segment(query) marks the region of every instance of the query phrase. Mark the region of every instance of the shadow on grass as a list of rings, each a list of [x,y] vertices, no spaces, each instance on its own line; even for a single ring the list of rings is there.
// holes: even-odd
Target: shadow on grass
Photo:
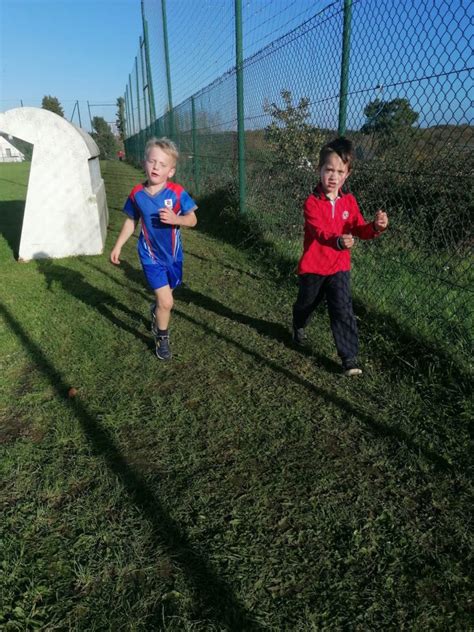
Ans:
[[[464,398],[472,389],[472,375],[462,360],[453,356],[445,349],[430,340],[414,335],[396,319],[381,313],[375,308],[354,299],[354,309],[360,320],[359,326],[361,338],[365,339],[370,347],[370,355],[377,359],[388,379],[396,381],[411,374],[414,383],[419,383],[422,376],[421,391],[427,383],[431,386],[431,396],[441,407],[445,407],[448,400],[453,419],[462,411]],[[274,275],[275,281],[288,290],[293,289],[295,263],[293,259],[284,257],[275,252],[273,245],[262,237],[258,227],[249,216],[239,216],[237,200],[228,190],[222,189],[199,198],[199,205],[202,211],[199,215],[198,230],[238,247],[248,249],[258,265],[269,273]],[[468,431],[473,437],[474,429],[472,421],[468,426]],[[391,351],[394,347],[398,350],[396,355]],[[296,299],[296,288],[293,293]]]
[[[441,412],[449,407],[450,416],[457,427],[460,422],[459,416],[464,408],[466,399],[472,391],[472,377],[467,366],[462,365],[442,349],[421,338],[415,337],[395,319],[385,314],[381,314],[369,306],[354,299],[354,309],[359,318],[360,334],[370,343],[370,355],[377,359],[389,379],[397,381],[402,377],[410,376],[412,381],[416,385],[423,399],[429,398],[431,404],[435,404]],[[472,438],[474,434],[474,424],[471,420],[466,422],[466,429]],[[373,345],[370,339],[381,341]],[[396,347],[396,355],[392,352]],[[429,386],[429,395],[426,393]]]
[[[235,311],[220,302],[197,291],[191,289],[185,284],[181,284],[174,292],[175,300],[188,304],[194,304],[218,315],[250,327],[262,335],[283,344],[288,348],[295,349],[289,330],[282,324],[253,317]],[[339,365],[325,356],[314,354],[310,349],[298,348],[299,352],[312,358],[329,372],[334,373],[340,373]],[[143,273],[126,261],[122,261],[119,268],[128,279],[135,285],[145,285]],[[109,278],[119,285],[129,290],[129,286],[122,283],[111,274],[107,273],[87,261],[86,264]],[[149,301],[153,301],[153,296],[150,292]],[[143,292],[143,299],[148,298]],[[148,319],[145,324],[148,325]]]
[[[25,208],[25,200],[16,200],[14,201],[0,201],[0,232],[7,242],[12,251],[12,256],[14,259],[18,259],[20,242]]]
[[[261,335],[274,340],[294,350],[294,347],[289,330],[282,324],[253,317],[235,311],[218,301],[192,289],[183,284],[174,290],[175,300],[188,304],[194,304],[218,315],[252,328]],[[325,356],[313,352],[308,348],[297,348],[301,354],[312,358],[319,365],[331,373],[340,373],[340,368],[338,364]],[[143,274],[126,261],[122,261],[120,267],[126,277],[134,284],[144,284]],[[123,285],[111,275],[107,275],[118,284]],[[152,300],[152,294],[149,299]]]
[[[257,262],[267,271],[271,269],[277,276],[287,280],[289,276],[295,267],[295,260],[290,256],[286,258],[276,255],[271,243],[265,239],[258,224],[248,215],[240,215],[238,209],[238,201],[229,189],[219,189],[213,192],[199,197],[198,201],[199,209],[197,230],[237,247],[255,253]]]
[[[201,261],[207,262],[213,265],[217,265],[226,269],[231,270],[245,276],[255,279],[262,279],[264,275],[260,274],[256,274],[253,272],[246,270],[244,270],[228,263],[223,263],[219,258],[213,258],[205,257],[194,252],[190,251],[190,249],[186,247],[186,256],[190,256],[197,259]]]
[[[187,304],[194,304],[218,315],[250,327],[262,336],[270,338],[282,344],[291,349],[295,349],[289,330],[282,324],[253,317],[234,311],[220,302],[201,293],[182,285],[175,290],[176,300],[180,301]],[[340,366],[334,361],[320,354],[316,354],[306,347],[298,348],[298,352],[303,355],[310,357],[320,366],[330,373],[341,373]]]
[[[154,299],[154,297],[151,291],[147,290],[145,277],[143,273],[124,260],[117,266],[110,264],[110,271],[107,271],[91,262],[90,260],[84,259],[82,263],[111,280],[116,284],[123,288],[126,292],[130,292],[130,284],[123,282],[116,278],[116,271],[121,274],[132,280],[134,285],[142,285],[143,289],[141,292],[137,289],[133,289],[133,294],[140,294],[144,300],[151,303]]]
[[[59,284],[67,293],[95,310],[113,324],[132,335],[151,349],[155,347],[152,338],[141,333],[134,327],[128,324],[113,313],[113,309],[120,310],[126,317],[140,323],[143,315],[131,310],[109,294],[87,282],[83,274],[60,265],[50,260],[38,259],[36,263],[38,269],[45,277],[48,289],[51,289],[53,283]]]
[[[407,433],[396,427],[389,426],[379,421],[361,407],[320,387],[251,349],[223,333],[187,314],[181,309],[175,307],[174,312],[182,318],[211,334],[230,344],[260,363],[266,364],[270,369],[285,376],[289,380],[307,389],[312,393],[322,398],[361,421],[378,436],[392,438],[405,444],[416,453],[420,453],[438,469],[446,471],[451,469],[451,464],[437,453],[416,443]],[[291,347],[291,343],[288,332],[282,325],[259,319],[235,312],[218,301],[186,287],[180,287],[176,292],[176,301],[188,304],[195,304],[218,315],[251,327],[261,334]],[[309,350],[302,349],[297,351],[313,358],[329,372],[340,372],[339,365],[324,356],[318,356]],[[143,282],[141,273],[126,262],[122,262],[121,266],[126,277],[134,284],[139,284]]]
[[[155,540],[168,549],[173,558],[180,564],[184,572],[193,584],[205,609],[216,621],[235,631],[248,630],[257,632],[262,628],[252,620],[241,604],[239,604],[228,586],[214,574],[206,560],[192,549],[191,543],[181,531],[176,521],[172,519],[160,500],[141,475],[130,466],[122,455],[111,433],[99,424],[80,398],[68,398],[68,385],[61,374],[47,358],[39,346],[28,335],[25,329],[12,315],[7,308],[0,304],[0,312],[11,331],[18,337],[34,363],[50,383],[57,395],[67,403],[80,423],[87,438],[96,456],[102,458],[126,490],[130,500],[139,510],[152,527]],[[157,620],[161,613],[161,607],[154,614]]]
[[[234,346],[242,352],[260,363],[266,364],[270,369],[282,375],[298,385],[302,386],[314,394],[329,402],[365,424],[374,434],[384,438],[391,438],[403,443],[416,453],[421,453],[437,470],[448,471],[453,468],[448,461],[433,451],[422,446],[413,441],[407,433],[398,428],[390,426],[377,420],[370,414],[366,412],[358,405],[352,403],[316,385],[309,380],[294,373],[288,369],[265,357],[254,350],[250,349],[228,336],[217,331],[207,324],[201,322],[179,309],[175,309],[176,313],[185,320],[200,327],[207,333],[215,336]]]

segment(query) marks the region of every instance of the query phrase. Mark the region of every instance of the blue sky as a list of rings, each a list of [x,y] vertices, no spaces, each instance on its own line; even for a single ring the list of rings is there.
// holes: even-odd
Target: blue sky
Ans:
[[[134,64],[142,31],[140,0],[0,0],[0,111],[23,105],[40,107],[43,96],[49,94],[59,99],[69,120],[74,110],[74,122],[79,123],[75,103],[79,101],[83,127],[89,129],[88,100],[91,105],[92,116],[103,116],[109,123],[116,119],[116,98],[124,95],[129,76],[134,77]],[[355,0],[353,14],[349,114],[348,124],[358,128],[363,122],[363,108],[372,99],[406,97],[420,114],[419,124],[472,122],[472,101],[469,96],[472,85],[472,55],[468,41],[472,30],[473,4],[464,0],[395,0],[383,2]],[[259,61],[248,65],[246,72],[246,114],[249,128],[266,123],[262,115],[265,99],[278,101],[281,88],[291,89],[295,98],[306,96],[311,99],[315,125],[337,126],[341,19],[327,20],[323,17],[320,31],[307,22],[308,33]],[[173,101],[175,107],[233,67],[235,60],[234,0],[167,0]],[[242,0],[245,58],[306,21],[332,0]],[[145,0],[151,40],[151,61],[157,115],[164,114],[167,101],[162,45],[161,4],[158,0]],[[222,99],[212,97],[212,106],[234,126],[234,78],[221,89]],[[341,1],[328,12],[340,13]],[[103,103],[114,104],[106,107],[98,107]]]
[[[88,122],[87,101],[91,103],[114,103],[118,97],[123,95],[125,82],[137,49],[139,36],[141,32],[140,0],[0,0],[0,111],[20,106],[22,100],[25,106],[40,107],[44,95],[56,96],[62,104],[66,118],[70,119],[76,100],[80,101],[82,123]],[[115,120],[116,107],[99,108],[93,107],[92,116],[102,116],[109,121]]]
[[[142,31],[140,0],[0,0],[0,112],[22,105],[40,107],[43,95],[58,97],[68,119],[74,114],[74,122],[78,123],[75,102],[79,101],[83,127],[89,127],[87,104],[115,103],[117,98],[124,95],[129,75],[133,70]],[[167,0],[170,46],[182,54],[174,57],[175,105],[231,68],[235,64],[234,21],[234,0]],[[243,0],[244,33],[247,54],[258,50],[270,41],[306,19],[331,0]],[[102,116],[108,121],[115,120],[116,108],[92,106],[92,116]],[[157,15],[161,15],[160,1],[145,0]],[[152,43],[152,49],[160,54],[158,35]],[[150,34],[157,33],[160,25],[150,23]],[[183,48],[183,34],[188,46]]]

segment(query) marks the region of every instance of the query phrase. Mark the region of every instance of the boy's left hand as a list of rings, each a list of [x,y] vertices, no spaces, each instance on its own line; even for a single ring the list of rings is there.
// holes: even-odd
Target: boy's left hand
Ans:
[[[388,218],[387,213],[381,210],[378,210],[375,215],[374,223],[374,227],[377,232],[383,232],[388,226]]]
[[[178,223],[177,220],[177,215],[171,209],[167,208],[160,208],[159,213],[160,221],[165,224],[171,224],[173,225]]]

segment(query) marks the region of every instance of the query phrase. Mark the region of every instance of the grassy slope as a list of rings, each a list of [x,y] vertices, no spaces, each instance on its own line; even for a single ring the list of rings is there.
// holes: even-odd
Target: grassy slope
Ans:
[[[132,239],[125,249],[121,267],[113,268],[106,255],[19,264],[12,259],[11,238],[0,242],[1,328],[0,405],[3,520],[0,623],[8,630],[207,630],[469,629],[471,622],[469,496],[471,490],[468,422],[471,414],[465,377],[444,366],[442,357],[432,352],[426,372],[411,372],[409,354],[417,355],[416,341],[405,340],[395,326],[373,329],[378,316],[367,311],[360,325],[366,372],[363,379],[345,380],[339,375],[326,315],[316,316],[307,352],[292,350],[287,333],[295,287],[261,265],[259,257],[215,236],[213,209],[202,203],[200,230],[185,232],[186,285],[177,292],[172,327],[174,361],[161,365],[154,356],[147,321],[149,296],[144,287]],[[121,224],[120,206],[139,174],[125,164],[103,164],[111,218],[107,252]],[[10,184],[8,197],[19,200],[21,185]],[[79,388],[75,399],[66,397],[70,385]]]

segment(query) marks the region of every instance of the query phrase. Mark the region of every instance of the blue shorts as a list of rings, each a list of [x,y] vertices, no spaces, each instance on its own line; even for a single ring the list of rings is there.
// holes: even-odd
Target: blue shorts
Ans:
[[[173,289],[179,285],[182,281],[182,261],[177,261],[170,265],[165,265],[161,263],[149,264],[141,264],[148,283],[151,289],[155,290],[168,285]]]

